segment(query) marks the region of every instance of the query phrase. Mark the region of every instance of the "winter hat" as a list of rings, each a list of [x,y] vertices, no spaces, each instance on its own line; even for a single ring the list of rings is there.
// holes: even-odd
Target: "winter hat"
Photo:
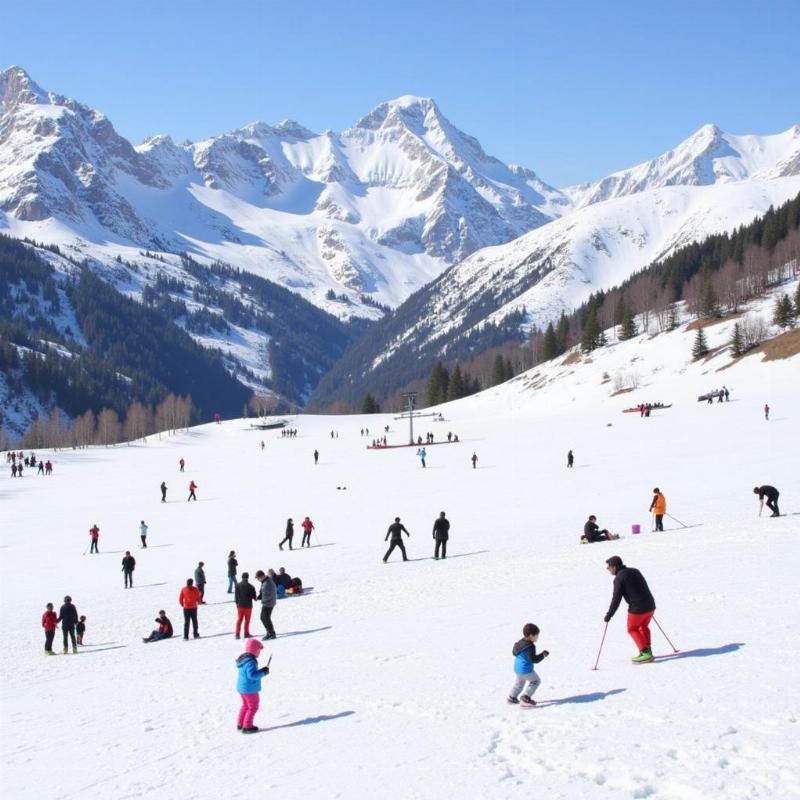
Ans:
[[[624,564],[620,556],[613,556],[606,560],[606,565],[619,569],[623,568]]]
[[[257,657],[260,653],[263,648],[263,644],[259,640],[252,638],[247,641],[245,645],[245,652],[254,656]]]
[[[660,489],[657,487],[652,491],[655,493],[660,493]]]

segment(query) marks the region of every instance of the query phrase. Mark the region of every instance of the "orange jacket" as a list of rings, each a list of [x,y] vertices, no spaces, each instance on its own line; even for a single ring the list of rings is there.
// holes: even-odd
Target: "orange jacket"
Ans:
[[[656,515],[664,515],[666,512],[666,501],[665,496],[661,493],[657,493],[654,497],[651,507],[651,511],[652,509]]]
[[[181,590],[179,596],[179,604],[186,609],[192,609],[197,607],[201,599],[200,591],[194,586],[184,586]]]

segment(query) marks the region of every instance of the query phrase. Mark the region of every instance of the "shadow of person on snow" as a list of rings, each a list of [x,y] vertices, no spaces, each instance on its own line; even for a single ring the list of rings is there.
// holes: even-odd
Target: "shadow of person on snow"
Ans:
[[[723,646],[712,648],[702,648],[686,651],[681,651],[657,657],[656,662],[663,661],[674,660],[684,658],[700,658],[719,655],[738,651],[746,643],[731,643]]]
[[[309,634],[323,631],[328,630],[333,627],[329,625],[327,626],[321,627],[314,629],[302,630],[296,631],[292,631],[278,634],[277,638],[282,638],[299,635]]]
[[[490,552],[489,550],[481,550],[465,553],[458,553],[446,556],[443,560],[448,560],[463,557],[473,556]]]
[[[100,647],[87,645],[83,646],[83,649],[79,649],[79,654],[85,654],[92,653],[101,652],[109,650],[120,649],[127,647],[127,645],[121,644],[116,644],[104,647]],[[89,647],[92,649],[84,649]]]
[[[270,727],[261,729],[265,731],[271,731],[285,728],[289,728],[304,725],[315,724],[321,722],[333,720],[356,714],[355,711],[350,710],[331,715],[321,715],[314,717],[310,717],[290,723]]]
[[[155,587],[159,586],[168,585],[168,582],[161,582],[159,583],[143,584],[139,584],[135,587],[130,587],[133,588],[142,588]]]
[[[552,700],[548,700],[537,702],[537,707],[543,707],[567,704],[580,704],[593,702],[603,700],[610,696],[624,692],[627,689],[621,688],[603,692],[594,692],[581,695],[577,695],[559,699]]]

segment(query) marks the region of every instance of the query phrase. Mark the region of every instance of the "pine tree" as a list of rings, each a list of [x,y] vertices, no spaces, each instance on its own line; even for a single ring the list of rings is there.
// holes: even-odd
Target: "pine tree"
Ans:
[[[582,349],[584,353],[590,353],[599,346],[599,339],[601,332],[599,328],[595,306],[593,304],[588,308],[586,320],[584,324],[581,345]]]
[[[505,380],[512,380],[515,376],[515,372],[514,367],[509,357],[505,358]]]
[[[552,323],[550,321],[545,332],[542,348],[542,356],[543,360],[548,361],[559,355],[560,351],[559,343],[557,335]]]
[[[566,351],[568,344],[570,331],[569,322],[563,310],[555,331],[558,345],[558,356]]]
[[[617,308],[618,314],[617,322],[619,327],[617,333],[619,340],[624,341],[633,338],[638,335],[638,329],[633,315],[623,297],[619,303]]]
[[[738,321],[734,326],[732,337],[730,343],[731,349],[734,357],[738,358],[744,354],[745,350],[744,338]]]
[[[449,377],[446,369],[440,360],[433,368],[430,374],[426,390],[426,405],[430,406],[437,405],[445,401],[447,397],[447,390],[449,381]]]
[[[457,362],[451,376],[448,387],[447,398],[448,401],[460,399],[465,396],[465,387],[463,375],[459,364]]]
[[[784,329],[794,326],[796,319],[796,314],[793,302],[786,293],[776,298],[773,319],[773,323]]]
[[[672,303],[669,308],[668,312],[667,321],[667,330],[670,331],[675,330],[678,326],[678,309],[676,303]]]
[[[371,414],[380,413],[380,406],[374,397],[371,393],[367,393],[363,400],[361,413],[366,414]]]
[[[699,328],[693,344],[692,353],[693,359],[696,360],[706,355],[709,351],[705,334],[703,328]]]
[[[710,280],[706,280],[701,306],[700,316],[705,319],[719,318],[721,315],[719,303]]]
[[[496,386],[506,381],[506,374],[505,363],[502,355],[498,353],[495,358],[492,373],[492,386]]]

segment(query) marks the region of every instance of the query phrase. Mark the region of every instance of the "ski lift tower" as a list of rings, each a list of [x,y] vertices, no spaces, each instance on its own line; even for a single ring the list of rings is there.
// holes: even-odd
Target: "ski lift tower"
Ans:
[[[408,407],[409,427],[409,444],[414,445],[414,437],[413,426],[414,410],[417,394],[417,392],[405,392],[400,396],[406,398]]]

